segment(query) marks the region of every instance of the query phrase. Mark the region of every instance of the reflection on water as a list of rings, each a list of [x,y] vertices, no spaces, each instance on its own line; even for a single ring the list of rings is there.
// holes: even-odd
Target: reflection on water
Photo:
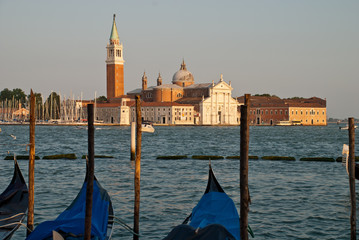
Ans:
[[[340,163],[300,162],[299,157],[340,157],[343,143],[348,143],[347,131],[339,131],[336,125],[330,125],[326,127],[250,127],[250,155],[262,156],[275,155],[296,157],[296,162],[249,160],[249,186],[252,203],[250,207],[249,222],[255,234],[255,239],[348,239],[350,235],[350,196],[346,172]],[[144,133],[142,139],[140,229],[143,239],[161,239],[176,225],[180,224],[188,215],[201,197],[207,185],[208,161],[187,159],[181,160],[155,160],[158,155],[217,155],[228,156],[239,155],[239,127],[156,127],[156,132],[152,134]],[[106,188],[112,198],[115,214],[129,224],[133,225],[134,167],[130,160],[130,127],[102,127],[95,132],[95,155],[113,155],[114,159],[95,159],[95,173],[102,186]],[[76,160],[37,160],[35,168],[35,224],[54,218],[68,206],[81,188],[85,173],[85,162],[81,159]],[[74,127],[50,126],[36,126],[36,155],[42,156],[63,153],[76,153],[78,158],[87,153],[87,130]],[[239,210],[239,160],[212,160],[212,165],[217,178],[224,189],[233,199]],[[0,141],[0,159],[4,158],[8,151],[21,155],[27,154],[25,146],[29,138],[28,126],[1,126]],[[0,191],[3,191],[11,180],[13,169],[13,162],[1,160]],[[130,239],[131,235],[116,225],[112,239]],[[25,230],[22,226],[12,239],[24,239]],[[27,161],[19,161],[25,178],[27,180]],[[17,136],[15,141],[9,134]]]

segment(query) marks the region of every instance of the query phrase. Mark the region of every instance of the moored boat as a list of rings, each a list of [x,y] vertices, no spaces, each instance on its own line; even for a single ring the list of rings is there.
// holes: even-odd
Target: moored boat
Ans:
[[[153,126],[152,122],[147,121],[143,121],[141,125],[142,132],[146,132],[153,133],[155,130]]]
[[[210,165],[207,187],[204,194],[198,203],[193,209],[189,217],[186,218],[182,225],[176,227],[162,240],[185,240],[189,239],[204,240],[226,239],[231,240],[240,240],[240,227],[239,216],[235,205],[233,201],[224,191],[216,179]]]
[[[38,240],[53,239],[53,236],[58,236],[54,239],[78,239],[83,239],[84,235],[85,214],[86,208],[86,192],[88,173],[86,172],[85,180],[81,189],[77,196],[66,210],[61,213],[54,221],[46,221],[37,226],[33,232],[25,239],[29,240]],[[111,238],[112,233],[114,213],[110,197],[106,190],[103,188],[95,177],[94,179],[92,211],[91,230],[91,239],[107,240]]]
[[[348,125],[346,126],[340,126],[339,129],[344,130],[349,130],[349,126]],[[357,127],[355,124],[354,129],[357,129]]]
[[[13,177],[10,183],[3,193],[0,196],[0,239],[7,240],[11,238],[14,233],[19,227],[24,219],[28,208],[28,189],[20,169],[16,160],[15,159],[14,166],[14,172]]]
[[[274,125],[277,126],[300,126],[302,125],[301,121],[295,120],[291,120],[293,121],[280,121],[276,124]]]

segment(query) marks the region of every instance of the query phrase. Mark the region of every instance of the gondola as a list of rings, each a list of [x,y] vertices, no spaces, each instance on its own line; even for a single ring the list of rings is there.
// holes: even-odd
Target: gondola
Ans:
[[[86,191],[88,175],[88,171],[87,170],[85,180],[81,189],[77,196],[66,210],[59,215],[55,220],[41,223],[35,229],[26,239],[28,240],[63,239],[84,239],[84,229],[86,205]],[[107,240],[111,238],[113,225],[113,220],[114,216],[112,204],[110,197],[106,190],[101,186],[95,176],[94,178],[93,199],[91,229],[91,239]],[[58,237],[52,237],[54,236],[60,236]]]
[[[174,228],[163,240],[184,240],[188,239],[203,240],[216,240],[221,239],[236,240],[240,240],[240,227],[239,216],[235,205],[233,201],[224,191],[216,179],[210,165],[207,187],[204,194],[197,205],[193,209],[191,214],[185,220],[182,224]]]
[[[13,177],[10,183],[3,193],[0,196],[0,239],[5,240],[10,239],[14,233],[19,227],[24,219],[28,208],[28,189],[18,164],[16,160],[14,162],[14,172]]]

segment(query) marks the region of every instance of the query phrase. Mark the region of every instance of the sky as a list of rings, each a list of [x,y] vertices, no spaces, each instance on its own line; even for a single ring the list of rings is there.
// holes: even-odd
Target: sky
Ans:
[[[20,88],[29,94],[30,89],[47,97],[53,90],[65,98],[92,99],[96,96],[106,96],[106,48],[111,32],[113,14],[115,14],[120,40],[123,45],[125,84],[125,93],[141,86],[141,78],[145,70],[149,86],[155,85],[159,72],[165,84],[171,83],[173,74],[179,69],[183,58],[196,83],[218,82],[222,73],[224,81],[231,82],[233,89],[232,96],[237,97],[247,93],[254,95],[268,93],[282,98],[299,97],[319,97],[327,100],[327,117],[340,118],[359,117],[359,0],[257,0],[249,1],[231,0],[219,1],[207,0],[183,1],[163,0],[135,0],[131,1],[115,0],[102,1],[0,0],[0,90]]]

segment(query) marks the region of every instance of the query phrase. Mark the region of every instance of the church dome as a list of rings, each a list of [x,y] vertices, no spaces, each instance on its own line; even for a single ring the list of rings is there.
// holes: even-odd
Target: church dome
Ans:
[[[185,86],[190,85],[194,83],[194,78],[192,74],[192,73],[187,70],[186,65],[183,60],[181,66],[180,70],[179,70],[174,74],[172,79],[172,83],[175,84],[182,86],[187,85]]]

